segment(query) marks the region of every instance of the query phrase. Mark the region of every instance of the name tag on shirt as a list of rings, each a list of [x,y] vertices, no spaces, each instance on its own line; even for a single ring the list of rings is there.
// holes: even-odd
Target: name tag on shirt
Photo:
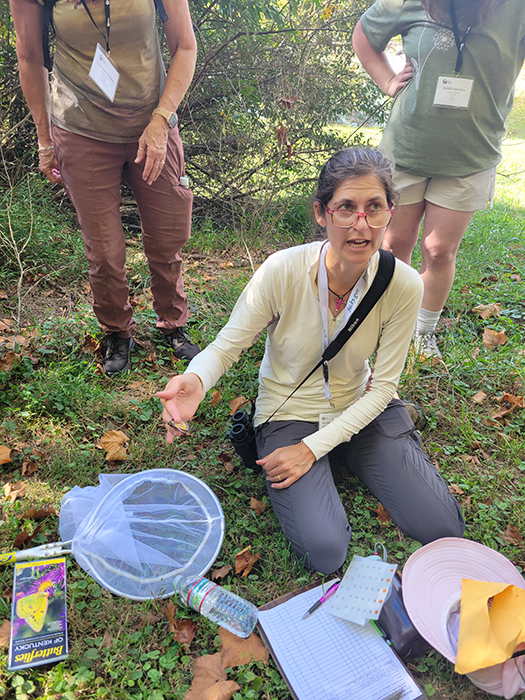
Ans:
[[[112,103],[114,100],[119,79],[119,73],[113,64],[107,53],[98,42],[93,61],[89,72],[89,76]]]
[[[467,109],[469,105],[472,89],[474,83],[474,79],[443,76],[439,76],[434,99],[434,104],[440,106]]]
[[[330,424],[334,419],[339,417],[342,413],[334,413],[326,414],[322,413],[324,414],[319,414],[319,430],[320,430]]]

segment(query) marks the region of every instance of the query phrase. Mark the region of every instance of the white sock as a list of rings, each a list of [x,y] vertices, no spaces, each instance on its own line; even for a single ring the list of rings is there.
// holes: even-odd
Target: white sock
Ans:
[[[420,308],[416,325],[416,335],[420,335],[434,333],[442,311],[430,311]]]

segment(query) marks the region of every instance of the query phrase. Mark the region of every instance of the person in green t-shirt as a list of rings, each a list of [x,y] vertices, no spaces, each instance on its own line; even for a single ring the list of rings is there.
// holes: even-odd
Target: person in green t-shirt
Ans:
[[[441,357],[436,341],[435,329],[454,280],[456,253],[474,212],[492,203],[496,167],[501,159],[501,144],[505,131],[505,120],[513,104],[514,86],[525,57],[525,2],[521,0],[377,0],[360,19],[353,36],[354,49],[365,70],[386,94],[395,98],[380,148],[392,154],[396,163],[395,184],[401,193],[395,217],[385,236],[384,247],[409,264],[424,221],[420,244],[422,260],[420,270],[425,290],[415,334],[417,346],[423,356]],[[398,34],[402,37],[406,63],[398,73],[392,68],[385,53],[388,42]]]

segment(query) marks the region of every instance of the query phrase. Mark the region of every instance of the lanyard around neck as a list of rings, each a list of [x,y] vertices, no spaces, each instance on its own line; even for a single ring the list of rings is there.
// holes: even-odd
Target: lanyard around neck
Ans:
[[[453,30],[457,51],[457,57],[454,71],[454,75],[459,75],[461,70],[463,59],[463,51],[465,47],[468,36],[472,28],[471,24],[468,25],[464,33],[462,39],[461,37],[458,24],[455,4],[455,0],[449,0],[451,18]]]
[[[322,347],[323,351],[329,346],[328,329],[329,294],[328,285],[328,280],[325,259],[330,244],[328,243],[322,247],[320,258],[318,276],[318,285],[320,310],[323,328],[322,331]],[[344,327],[354,310],[366,286],[366,278],[367,266],[354,287],[346,304],[344,314],[344,322],[335,333],[331,340],[333,340]],[[329,387],[328,365],[326,361],[323,365],[323,376],[325,391],[325,397],[330,401],[332,397]]]
[[[94,20],[85,0],[81,0],[83,6],[92,22],[95,27],[105,39],[106,47],[106,51],[109,56],[110,50],[109,42],[110,36],[110,4],[109,0],[104,0],[105,21],[105,25],[106,33],[103,33],[100,28]]]

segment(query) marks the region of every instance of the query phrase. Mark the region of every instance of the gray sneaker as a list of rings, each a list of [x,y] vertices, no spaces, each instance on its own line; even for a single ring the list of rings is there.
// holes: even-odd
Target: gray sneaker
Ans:
[[[200,348],[191,340],[185,327],[178,327],[168,334],[163,334],[164,340],[174,352],[177,358],[188,361],[192,359],[200,352]]]
[[[107,347],[106,354],[103,361],[103,368],[105,373],[109,376],[113,376],[119,373],[129,370],[131,365],[130,356],[135,344],[133,337],[125,338],[120,337],[118,333],[114,333],[106,336],[107,342]]]
[[[433,357],[442,361],[442,356],[437,344],[436,334],[433,332],[418,334],[416,331],[414,338],[414,348],[416,349],[420,356],[431,358]]]

